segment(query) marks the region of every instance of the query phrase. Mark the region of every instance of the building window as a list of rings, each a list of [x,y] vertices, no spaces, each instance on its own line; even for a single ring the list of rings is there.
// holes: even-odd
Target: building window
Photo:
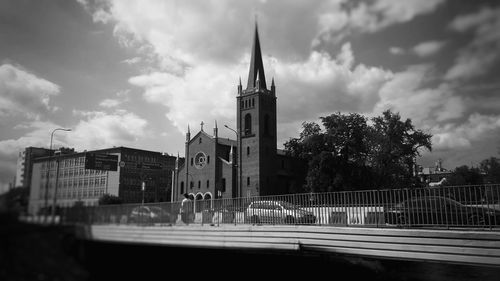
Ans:
[[[199,144],[203,143],[202,142],[202,138],[200,136],[199,140]]]
[[[208,154],[207,159],[207,164],[211,163],[210,162],[210,156]]]
[[[250,186],[250,177],[247,177],[247,186]]]
[[[180,193],[183,194],[184,194],[184,183],[182,180],[180,187]]]
[[[193,181],[190,181],[190,189],[193,189],[194,184]]]
[[[249,157],[250,153],[250,148],[251,147],[247,146],[247,154]]]
[[[191,158],[191,166],[193,166],[193,158]]]
[[[256,99],[252,98],[252,107],[256,106],[255,105],[255,100]]]
[[[201,181],[198,181],[198,189],[202,188],[201,187]]]
[[[251,134],[252,132],[252,122],[251,113],[250,115],[249,113],[245,115],[244,122],[244,134],[247,135]]]
[[[206,183],[206,187],[208,190],[209,186],[209,180],[207,180]]]

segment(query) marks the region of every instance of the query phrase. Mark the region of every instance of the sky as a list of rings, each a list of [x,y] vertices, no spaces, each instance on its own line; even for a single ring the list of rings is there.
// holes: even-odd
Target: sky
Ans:
[[[216,121],[221,137],[236,138],[223,124],[236,129],[236,97],[239,78],[246,86],[254,28],[257,21],[268,86],[273,76],[276,84],[278,131],[278,149],[290,138],[298,137],[304,121],[320,122],[319,118],[336,112],[347,113],[355,112],[371,118],[389,109],[400,114],[403,119],[410,118],[416,128],[432,135],[432,151],[422,151],[417,163],[427,168],[442,158],[444,168],[451,169],[462,165],[475,166],[483,159],[500,156],[500,6],[497,1],[403,0],[267,0],[238,1],[222,0],[140,0],[2,0],[0,4],[0,193],[14,180],[18,152],[29,146],[49,148],[51,132],[56,128],[71,128],[71,132],[55,131],[53,147],[72,147],[79,151],[121,146],[184,155],[185,134],[189,125],[192,133],[198,133],[203,120],[205,132],[211,132]]]

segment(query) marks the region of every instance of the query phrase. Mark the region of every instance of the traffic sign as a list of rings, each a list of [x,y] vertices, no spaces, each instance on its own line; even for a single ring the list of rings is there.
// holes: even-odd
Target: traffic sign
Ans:
[[[118,155],[103,154],[91,153],[85,153],[85,169],[103,170],[110,171],[117,171],[118,161]]]

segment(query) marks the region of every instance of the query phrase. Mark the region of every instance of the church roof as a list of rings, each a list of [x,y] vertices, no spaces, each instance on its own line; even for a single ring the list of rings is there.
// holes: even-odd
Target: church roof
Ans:
[[[263,63],[262,58],[257,23],[255,25],[255,31],[253,44],[252,49],[250,66],[248,79],[247,86],[247,90],[252,89],[256,87],[256,80],[258,79],[261,87],[267,90]]]
[[[218,138],[218,143],[222,145],[231,146],[237,147],[237,141],[235,140],[230,139],[226,138]]]

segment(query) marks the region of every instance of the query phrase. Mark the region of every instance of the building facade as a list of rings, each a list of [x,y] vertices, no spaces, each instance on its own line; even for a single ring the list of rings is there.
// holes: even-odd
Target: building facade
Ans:
[[[19,152],[18,156],[16,172],[16,176],[15,187],[25,187],[29,188],[31,183],[31,179],[33,160],[38,157],[41,157],[50,155],[50,150],[45,148],[31,147],[26,147],[24,150]]]
[[[32,214],[38,214],[46,207],[51,208],[54,204],[59,207],[72,207],[77,201],[86,206],[96,205],[100,197],[105,194],[119,196],[124,203],[157,202],[170,201],[172,194],[172,177],[177,157],[171,156],[158,152],[122,147],[115,147],[106,149],[67,154],[61,154],[57,152],[51,157],[42,157],[34,159],[33,166],[28,212]],[[87,153],[115,155],[118,157],[118,166],[116,171],[97,170],[84,168]]]
[[[218,136],[218,127],[216,121],[213,128],[213,134],[206,133],[202,121],[200,131],[192,137],[189,126],[186,136],[185,149],[185,164],[180,166],[176,171],[176,189],[173,197],[180,201],[185,193],[191,194],[197,200],[206,200],[214,198],[232,198],[284,194],[297,192],[304,183],[307,167],[303,160],[287,156],[285,152],[277,149],[277,106],[276,87],[273,77],[270,88],[267,86],[257,26],[255,27],[249,72],[246,88],[244,90],[240,79],[237,89],[236,105],[237,117],[236,140],[222,138]]]

